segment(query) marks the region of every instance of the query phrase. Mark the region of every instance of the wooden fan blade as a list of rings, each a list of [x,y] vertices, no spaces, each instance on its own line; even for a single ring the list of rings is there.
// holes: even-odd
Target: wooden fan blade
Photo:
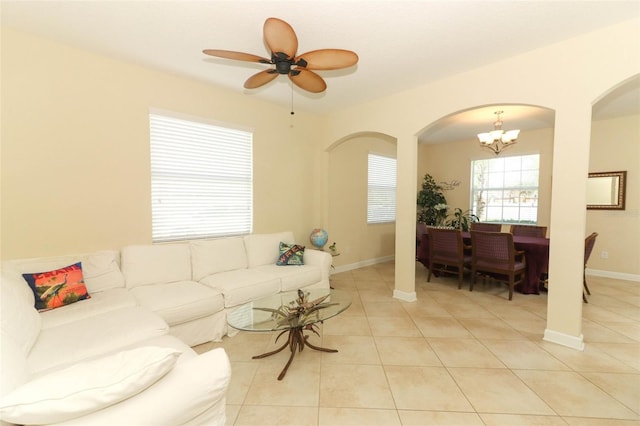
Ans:
[[[322,49],[305,53],[295,58],[295,63],[302,59],[306,62],[306,65],[298,64],[308,69],[323,70],[332,70],[350,67],[356,64],[359,59],[356,53],[348,50],[338,49]]]
[[[245,53],[232,51],[213,49],[207,49],[202,52],[208,55],[213,56],[229,59],[251,62],[270,63],[272,62],[270,60],[256,55]]]
[[[294,84],[303,89],[310,92],[314,93],[318,93],[323,92],[326,88],[326,84],[324,80],[317,74],[312,71],[302,68],[297,68],[291,71],[289,77]]]
[[[244,88],[251,89],[257,88],[264,85],[268,83],[274,79],[279,75],[276,70],[271,69],[265,70],[255,74],[245,81]]]
[[[287,58],[292,58],[295,56],[298,46],[298,42],[297,37],[292,27],[287,23],[277,18],[268,18],[265,22],[263,29],[265,42],[273,54],[276,53],[281,52],[287,55]]]

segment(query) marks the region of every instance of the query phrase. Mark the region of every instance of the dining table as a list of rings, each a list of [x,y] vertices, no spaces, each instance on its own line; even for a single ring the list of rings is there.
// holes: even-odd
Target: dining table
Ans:
[[[549,238],[544,237],[522,236],[514,235],[513,239],[516,250],[524,251],[526,262],[526,279],[523,284],[516,286],[517,290],[525,294],[540,294],[540,290],[546,290],[541,277],[548,272],[549,256]]]
[[[521,236],[516,235],[512,237],[516,250],[524,251],[526,262],[526,271],[525,278],[522,283],[516,286],[515,290],[524,294],[540,294],[541,290],[546,290],[542,281],[541,277],[548,272],[549,256],[549,238],[543,237]],[[429,237],[427,232],[421,236],[421,240],[417,250],[416,260],[420,261],[424,266],[428,268],[429,260]],[[471,236],[469,231],[463,231],[462,236],[463,240],[466,245],[471,245]]]

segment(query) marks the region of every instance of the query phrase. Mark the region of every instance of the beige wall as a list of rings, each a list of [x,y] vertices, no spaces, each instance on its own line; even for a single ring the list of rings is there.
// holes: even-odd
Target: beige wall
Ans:
[[[236,94],[194,81],[107,58],[2,28],[2,86],[1,255],[4,259],[83,252],[99,249],[118,249],[126,244],[151,243],[151,223],[148,114],[151,107],[251,128],[254,132],[254,232],[293,231],[300,242],[307,243],[311,228],[322,226],[318,194],[317,161],[323,154],[319,147],[319,117],[299,112],[292,118],[287,108],[255,101],[250,96]]]
[[[626,206],[625,211],[602,210],[587,210],[586,236],[592,232],[598,232],[595,247],[588,264],[589,269],[640,276],[640,116],[635,115],[612,119],[592,122],[592,136],[590,149],[589,172],[627,171]],[[608,252],[608,259],[601,258],[602,250]]]
[[[337,267],[345,265],[356,265],[362,262],[393,256],[395,252],[395,223],[387,224],[367,224],[367,186],[368,154],[373,153],[396,158],[395,141],[390,141],[388,137],[367,135],[352,137],[329,149],[329,170],[328,230],[330,242],[336,242],[341,256],[334,258],[333,264]]]
[[[480,147],[476,137],[466,140],[457,142],[441,144],[432,144],[424,143],[419,145],[418,170],[418,185],[420,189],[425,173],[431,174],[437,182],[450,182],[456,180],[460,182],[459,186],[452,190],[443,192],[450,207],[450,214],[456,206],[464,210],[470,209],[470,199],[471,161],[475,160],[496,157],[493,153]],[[540,154],[540,166],[538,224],[549,228],[550,218],[551,192],[551,180],[553,161],[553,129],[532,130],[521,131],[518,142],[499,155],[503,156]],[[504,226],[504,231],[508,230],[508,226]]]

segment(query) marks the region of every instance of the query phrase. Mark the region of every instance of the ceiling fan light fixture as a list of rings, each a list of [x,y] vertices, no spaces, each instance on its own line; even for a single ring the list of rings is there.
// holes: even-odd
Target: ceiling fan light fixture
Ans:
[[[504,113],[504,111],[497,111],[493,113],[498,117],[494,123],[494,130],[489,132],[479,133],[477,136],[481,147],[487,148],[494,152],[497,155],[505,148],[515,143],[519,135],[520,130],[510,130],[505,132],[502,128],[503,122],[500,115]]]
[[[353,66],[359,61],[356,53],[348,50],[340,49],[321,49],[312,51],[296,56],[298,41],[296,34],[292,27],[284,21],[277,18],[268,18],[265,22],[263,28],[264,40],[271,54],[270,59],[248,53],[214,49],[206,49],[202,52],[211,56],[229,59],[273,65],[273,68],[256,73],[245,81],[244,87],[248,89],[254,89],[269,83],[279,75],[287,75],[296,86],[311,93],[320,93],[326,90],[326,84],[321,76],[311,70],[334,70],[346,68]]]

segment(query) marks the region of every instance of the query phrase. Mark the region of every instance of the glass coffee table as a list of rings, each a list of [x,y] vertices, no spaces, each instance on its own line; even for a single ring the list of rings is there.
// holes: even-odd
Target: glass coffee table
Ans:
[[[285,292],[269,296],[244,304],[228,314],[227,321],[230,326],[240,330],[256,332],[266,332],[281,331],[276,338],[276,343],[283,334],[288,333],[288,340],[280,347],[275,350],[260,355],[252,356],[253,359],[263,358],[280,352],[288,346],[291,353],[288,361],[277,379],[282,381],[297,351],[302,351],[305,345],[315,350],[327,352],[337,352],[337,349],[330,349],[316,346],[308,342],[308,336],[304,335],[305,329],[319,336],[317,324],[335,316],[347,309],[351,304],[351,298],[349,293],[345,291],[332,289],[311,289]]]

